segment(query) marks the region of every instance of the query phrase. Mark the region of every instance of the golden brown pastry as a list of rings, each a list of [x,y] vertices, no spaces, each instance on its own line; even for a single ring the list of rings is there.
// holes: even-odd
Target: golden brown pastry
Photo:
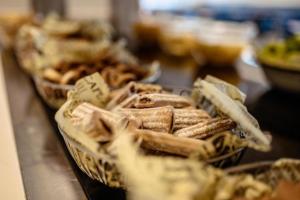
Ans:
[[[197,124],[211,118],[207,112],[203,110],[199,109],[192,108],[190,109],[174,109],[174,120],[173,131],[176,131],[183,128]]]
[[[129,97],[134,94],[151,93],[161,93],[162,91],[162,87],[158,85],[152,84],[147,84],[132,82],[130,82],[124,87],[120,89],[111,92],[111,100],[106,107],[108,108],[106,109],[111,109],[119,104]]]
[[[179,137],[188,137],[192,138],[203,139],[212,136],[213,134],[229,130],[235,127],[235,124],[231,119],[227,118],[222,118],[218,117],[216,118],[208,119],[195,125],[184,128],[174,132],[175,135]]]
[[[141,147],[151,150],[164,152],[176,155],[189,157],[193,154],[201,154],[201,156],[209,156],[215,153],[211,143],[205,141],[197,140],[189,138],[185,138],[177,137],[173,135],[167,133],[157,132],[149,130],[139,129],[134,129],[129,132],[133,133],[136,138],[141,141]]]
[[[140,94],[135,104],[134,105],[135,108],[149,108],[165,106],[169,105],[174,107],[175,108],[182,108],[192,106],[192,101],[189,99],[185,97],[173,94],[166,94],[157,93],[153,93],[149,94]]]
[[[167,106],[158,108],[136,109],[134,108],[128,109],[129,108],[118,109],[118,112],[128,116],[132,116],[142,121],[142,129],[147,129],[155,131],[160,132],[170,133],[172,129],[173,117],[173,108],[170,106]]]
[[[126,119],[120,115],[99,108],[90,104],[86,103],[82,103],[73,110],[72,115],[72,122],[74,126],[80,129],[96,140],[98,142],[106,142],[111,140],[112,138],[113,132],[115,127],[121,126],[123,122],[124,124],[122,125],[126,126]]]

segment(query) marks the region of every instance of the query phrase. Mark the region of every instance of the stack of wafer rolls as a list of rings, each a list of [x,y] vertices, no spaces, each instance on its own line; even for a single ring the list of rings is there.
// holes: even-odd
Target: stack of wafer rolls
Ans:
[[[109,142],[112,138],[114,129],[125,126],[127,123],[125,117],[116,113],[110,112],[106,110],[97,107],[91,104],[87,103],[82,103],[73,110],[71,120],[73,125],[80,130],[86,133],[98,142]]]
[[[131,108],[120,109],[117,111],[126,115],[130,115],[142,121],[142,127],[140,128],[161,132],[170,133],[172,129],[173,119],[173,108],[170,106],[164,106],[166,107],[154,108],[141,109]]]
[[[176,131],[180,129],[184,128],[206,121],[211,118],[206,111],[198,109],[191,108],[189,109],[174,109],[174,116],[173,131]]]
[[[174,134],[180,137],[188,137],[192,138],[203,139],[213,135],[213,134],[229,130],[235,127],[235,124],[231,119],[227,118],[222,118],[218,117],[216,118],[204,120],[201,122],[194,125],[183,128],[174,132]]]
[[[194,153],[203,156],[210,156],[216,153],[213,144],[206,139],[218,133],[232,130],[236,125],[232,120],[226,117],[218,117],[212,118],[206,111],[196,108],[191,98],[169,93],[163,90],[161,86],[156,85],[131,82],[123,88],[113,92],[105,109],[101,109],[88,103],[82,103],[73,110],[72,115],[72,122],[74,126],[84,131],[98,142],[108,142],[113,140],[115,130],[124,130],[124,132],[132,133],[136,139],[140,142],[142,149],[181,156],[189,156]]]

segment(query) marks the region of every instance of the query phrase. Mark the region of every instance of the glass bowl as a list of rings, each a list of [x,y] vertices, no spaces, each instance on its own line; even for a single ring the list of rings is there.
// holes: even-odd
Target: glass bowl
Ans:
[[[282,90],[291,92],[295,93],[299,93],[300,91],[300,71],[273,65],[272,64],[268,64],[263,62],[258,59],[256,54],[259,49],[253,49],[249,48],[242,52],[241,61],[247,65],[254,68],[259,67],[261,68],[265,76],[272,87],[281,89]]]

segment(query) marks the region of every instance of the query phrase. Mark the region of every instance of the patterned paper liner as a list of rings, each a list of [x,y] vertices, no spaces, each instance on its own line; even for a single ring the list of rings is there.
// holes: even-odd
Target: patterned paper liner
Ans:
[[[122,180],[121,175],[118,170],[113,157],[108,155],[104,156],[100,155],[94,153],[84,146],[72,138],[68,136],[69,135],[59,128],[59,130],[64,139],[66,145],[71,155],[77,164],[80,169],[84,172],[91,178],[99,181],[111,187],[121,187],[126,188]],[[205,161],[206,162],[215,166],[216,167],[226,167],[236,165],[240,160],[244,153],[245,148],[239,148],[229,153],[219,156],[210,159]]]

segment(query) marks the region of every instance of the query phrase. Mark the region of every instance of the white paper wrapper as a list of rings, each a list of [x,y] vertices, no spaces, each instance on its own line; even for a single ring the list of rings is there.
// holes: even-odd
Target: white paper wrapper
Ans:
[[[71,114],[74,108],[83,102],[88,102],[96,106],[100,107],[104,107],[108,98],[109,90],[106,84],[102,78],[98,73],[94,73],[96,74],[91,75],[79,80],[76,84],[73,90],[68,93],[68,99],[66,103],[59,109],[55,116],[55,118],[60,128],[74,139],[90,149],[96,153],[99,149],[99,145],[96,141],[91,139],[88,135],[81,131],[75,128],[71,121]]]
[[[262,151],[267,151],[271,149],[270,143],[271,141],[267,137],[259,128],[258,122],[255,119],[247,110],[245,106],[242,103],[244,102],[245,98],[244,94],[235,87],[234,86],[212,77],[208,77],[203,80],[199,79],[195,82],[195,85],[193,91],[193,96],[198,106],[203,108],[208,111],[211,115],[215,115],[220,114],[226,115],[236,122],[238,126],[237,130],[239,130],[245,133],[245,137],[248,142],[248,146],[256,149]]]

